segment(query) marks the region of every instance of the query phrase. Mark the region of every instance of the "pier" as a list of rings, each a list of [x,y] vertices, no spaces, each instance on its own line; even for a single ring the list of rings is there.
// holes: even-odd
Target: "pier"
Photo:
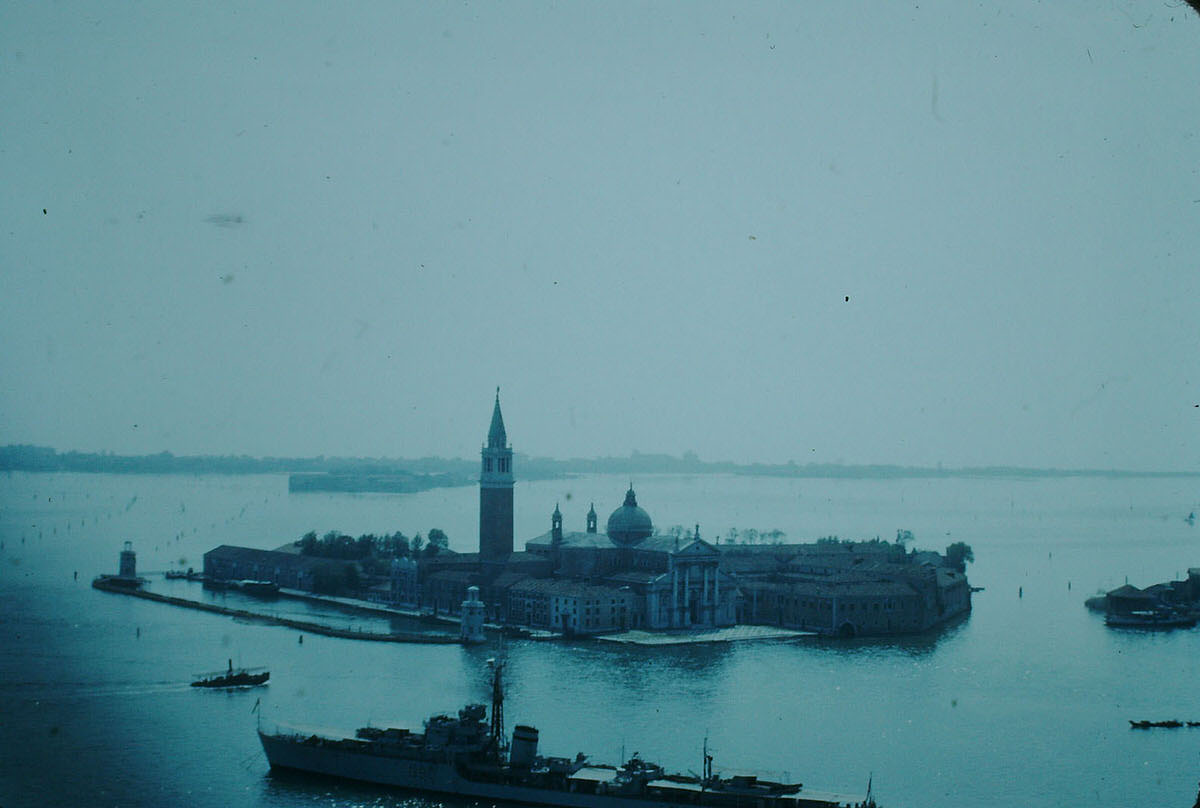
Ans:
[[[116,594],[127,595],[157,602],[219,614],[235,618],[292,628],[313,634],[348,639],[399,643],[456,644],[460,641],[457,636],[406,632],[387,633],[358,631],[338,628],[317,623],[255,612],[161,594],[134,587],[125,587],[112,583],[110,578],[100,577],[93,580],[92,586],[99,590]]]

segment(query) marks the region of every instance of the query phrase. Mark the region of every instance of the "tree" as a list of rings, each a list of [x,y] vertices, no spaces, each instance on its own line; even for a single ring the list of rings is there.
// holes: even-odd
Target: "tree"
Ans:
[[[448,537],[440,528],[433,528],[429,530],[427,537],[428,546],[436,546],[441,550],[448,549],[449,542]]]
[[[402,532],[397,531],[389,538],[390,546],[390,552],[393,557],[407,557],[409,554],[409,539]]]
[[[411,554],[415,558],[419,556],[424,544],[424,540],[421,534],[417,533],[411,540],[410,545]]]
[[[960,541],[947,546],[945,553],[945,557],[947,565],[955,568],[961,572],[965,572],[967,563],[975,561],[972,548],[965,543]]]
[[[757,544],[759,539],[759,533],[756,529],[750,528],[751,529],[746,529],[742,532],[743,542],[747,544]]]
[[[316,552],[318,540],[315,531],[309,531],[297,542],[303,555],[312,555]]]
[[[386,558],[374,555],[361,560],[359,563],[362,572],[369,576],[381,577],[389,575],[391,567],[390,561]]]
[[[903,546],[914,539],[914,535],[910,530],[902,529],[897,529],[896,544]]]

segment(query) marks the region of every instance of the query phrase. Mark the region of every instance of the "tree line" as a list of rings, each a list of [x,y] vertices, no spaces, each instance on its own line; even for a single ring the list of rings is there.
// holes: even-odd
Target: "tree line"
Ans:
[[[780,529],[760,530],[751,528],[740,530],[733,526],[722,536],[718,534],[716,540],[724,544],[782,544],[787,534]],[[692,536],[693,532],[682,525],[674,525],[667,529],[665,534],[680,539],[685,539]]]
[[[362,562],[400,558],[428,558],[448,549],[448,535],[439,528],[431,528],[425,538],[419,532],[410,538],[400,531],[389,534],[363,534],[356,538],[332,529],[319,538],[315,531],[306,532],[295,544],[300,548],[301,554],[315,557]]]

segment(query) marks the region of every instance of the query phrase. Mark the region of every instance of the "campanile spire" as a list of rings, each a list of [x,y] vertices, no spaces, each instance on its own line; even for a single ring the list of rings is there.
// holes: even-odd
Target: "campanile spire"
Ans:
[[[504,449],[507,445],[507,438],[500,406],[499,396],[500,388],[496,387],[496,395],[492,417],[488,435],[487,447],[494,449]]]

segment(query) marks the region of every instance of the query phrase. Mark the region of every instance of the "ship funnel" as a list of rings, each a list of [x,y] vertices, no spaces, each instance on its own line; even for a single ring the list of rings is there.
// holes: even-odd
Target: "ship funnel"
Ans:
[[[533,763],[536,756],[539,734],[537,729],[531,726],[523,725],[516,725],[513,731],[509,760],[510,765],[514,767],[529,768]]]

